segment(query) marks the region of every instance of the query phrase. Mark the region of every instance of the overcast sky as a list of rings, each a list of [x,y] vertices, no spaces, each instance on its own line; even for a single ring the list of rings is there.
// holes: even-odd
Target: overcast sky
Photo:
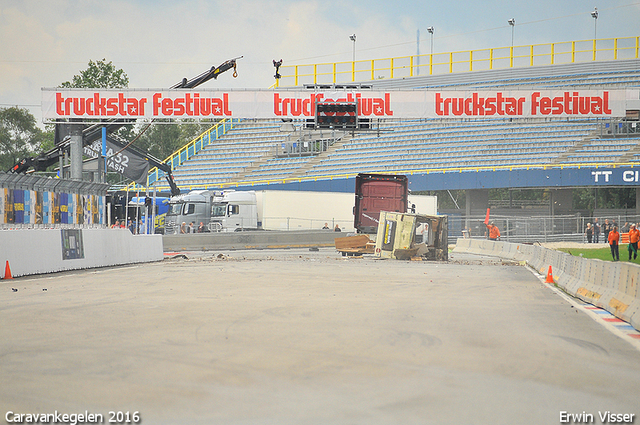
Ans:
[[[429,54],[428,26],[435,26],[434,51],[444,52],[507,46],[511,45],[511,29],[506,21],[511,17],[516,20],[514,45],[519,45],[590,39],[594,37],[594,20],[589,13],[598,7],[597,38],[631,37],[640,35],[640,0],[613,0],[589,2],[582,0],[527,0],[461,1],[425,0],[392,2],[387,0],[295,1],[284,0],[230,1],[196,0],[0,0],[0,107],[17,106],[26,107],[40,120],[41,87],[57,87],[87,67],[88,61],[105,59],[126,72],[132,88],[164,88],[176,84],[184,77],[192,77],[239,55],[237,79],[229,72],[205,84],[202,88],[268,88],[274,81],[272,59],[283,59],[285,64],[321,63],[351,60],[353,45],[348,35],[357,34],[356,55],[358,60],[413,55],[417,53],[417,31],[420,30],[420,54]]]

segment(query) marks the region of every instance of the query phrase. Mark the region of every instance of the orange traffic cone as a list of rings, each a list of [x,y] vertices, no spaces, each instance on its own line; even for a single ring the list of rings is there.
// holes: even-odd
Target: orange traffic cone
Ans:
[[[546,278],[545,283],[554,283],[552,272],[552,267],[550,264]]]
[[[10,265],[9,267],[9,262],[7,259],[6,263],[4,277],[4,279],[13,279],[12,275],[11,274]]]

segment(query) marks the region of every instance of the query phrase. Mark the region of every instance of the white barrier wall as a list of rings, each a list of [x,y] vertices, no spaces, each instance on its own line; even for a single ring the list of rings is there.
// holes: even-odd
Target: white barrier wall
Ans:
[[[466,239],[459,238],[453,252],[465,252],[483,255],[488,255],[522,261],[526,261],[529,265],[540,273],[546,275],[551,265],[554,282],[569,294],[608,311],[617,317],[631,324],[635,329],[640,330],[640,291],[638,287],[640,280],[640,266],[635,264],[623,262],[609,262],[596,259],[587,259],[538,246],[486,240]]]
[[[128,229],[25,229],[0,231],[0,277],[5,277],[6,262],[9,262],[10,270],[13,277],[70,270],[92,268],[163,260],[162,235],[132,235]]]

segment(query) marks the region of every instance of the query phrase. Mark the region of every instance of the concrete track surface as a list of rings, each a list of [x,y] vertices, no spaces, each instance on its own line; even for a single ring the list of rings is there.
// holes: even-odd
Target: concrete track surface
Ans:
[[[193,254],[156,263],[0,281],[0,407],[4,424],[8,413],[101,413],[108,424],[110,412],[138,412],[144,424],[561,424],[561,412],[591,414],[599,424],[599,412],[640,415],[640,352],[567,302],[524,267],[478,257],[454,254],[450,263],[414,262],[341,257],[330,248],[314,252],[306,250],[238,251]]]

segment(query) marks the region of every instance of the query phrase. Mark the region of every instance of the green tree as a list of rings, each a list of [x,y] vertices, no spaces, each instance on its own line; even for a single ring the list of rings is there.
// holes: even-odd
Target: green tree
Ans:
[[[43,131],[36,126],[35,117],[27,110],[16,107],[0,109],[0,169],[7,170],[24,157],[32,156],[37,152],[48,151],[54,147],[54,125],[47,126],[47,131]],[[74,77],[69,81],[62,83],[61,87],[70,88],[123,88],[128,86],[129,79],[123,70],[116,69],[112,62],[108,62],[104,59],[100,61],[90,61],[87,69]],[[132,132],[132,126],[127,126],[119,131],[124,138]]]
[[[62,83],[60,87],[65,88],[128,88],[129,78],[125,72],[121,69],[116,69],[115,65],[110,61],[108,62],[104,59],[95,62],[90,60],[88,64],[88,68],[77,75],[73,76],[72,80]]]
[[[97,61],[90,60],[87,69],[82,71],[77,75],[74,75],[71,81],[66,81],[59,86],[65,88],[124,88],[128,87],[129,79],[124,70],[116,68],[111,61],[108,62],[104,59]],[[116,135],[125,140],[129,140],[133,138],[133,125],[125,125],[116,132]]]
[[[179,123],[163,124],[152,124],[148,129],[146,124],[126,125],[116,132],[117,136],[123,140],[128,142],[134,139],[140,132],[144,132],[134,143],[135,147],[152,155],[162,160],[170,155],[210,127],[215,122],[199,122],[184,121]],[[99,61],[89,61],[88,68],[68,81],[61,84],[62,88],[128,88],[129,79],[124,71],[115,67],[111,61],[107,62],[105,58]]]
[[[112,61],[107,62],[105,58],[97,61],[89,60],[88,67],[77,75],[74,75],[70,81],[63,82],[59,87],[66,88],[127,88],[129,83],[129,78],[124,70],[116,68]],[[132,140],[134,136],[134,125],[129,124],[122,127],[114,134],[125,141]],[[110,174],[107,180],[112,183],[120,182],[120,175],[112,175]]]
[[[154,124],[140,136],[139,140],[135,143],[138,148],[145,150],[150,154],[161,160],[165,158],[183,145],[183,142],[181,145],[181,133],[179,125],[175,124]]]
[[[141,135],[139,139],[135,144],[138,148],[146,151],[157,158],[163,160],[176,151],[211,127],[216,122],[207,120],[203,122],[197,122],[187,121],[169,124],[155,123]]]
[[[31,156],[34,152],[39,151],[49,146],[53,146],[53,132],[44,132],[37,127],[35,118],[27,109],[16,107],[9,108],[0,108],[0,169],[4,171],[9,169],[20,160],[25,157]]]
[[[602,209],[634,209],[636,201],[635,196],[635,187],[627,188],[596,188],[589,187],[585,188],[577,188],[573,190],[573,199],[574,208],[582,210],[588,210],[591,214],[595,208]]]

